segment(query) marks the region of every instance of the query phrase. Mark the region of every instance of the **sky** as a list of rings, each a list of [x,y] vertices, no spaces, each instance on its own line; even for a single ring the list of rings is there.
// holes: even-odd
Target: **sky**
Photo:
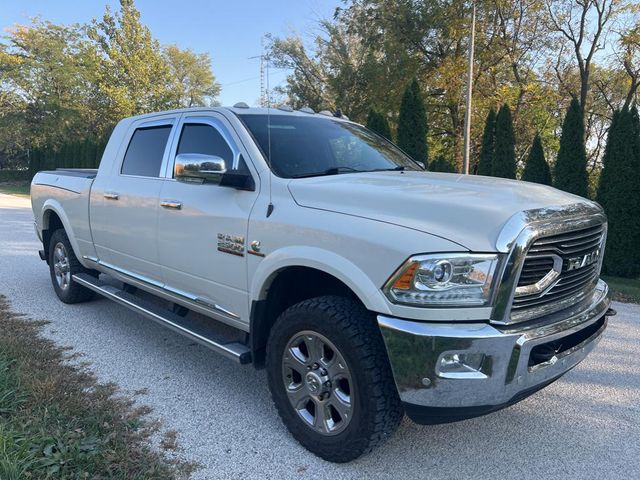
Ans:
[[[182,48],[189,48],[197,52],[207,52],[211,55],[213,72],[223,89],[218,98],[222,105],[232,105],[240,100],[252,105],[257,104],[260,94],[259,59],[248,59],[261,53],[261,37],[267,33],[282,37],[296,32],[307,39],[318,30],[317,25],[319,19],[331,17],[336,7],[343,3],[339,0],[136,0],[136,6],[141,11],[141,21],[150,28],[153,36],[163,44],[175,44]],[[37,16],[55,23],[86,23],[102,16],[106,3],[117,9],[118,0],[0,0],[0,27],[4,34],[13,24],[29,24],[31,17]],[[270,69],[270,88],[284,83],[287,72]]]

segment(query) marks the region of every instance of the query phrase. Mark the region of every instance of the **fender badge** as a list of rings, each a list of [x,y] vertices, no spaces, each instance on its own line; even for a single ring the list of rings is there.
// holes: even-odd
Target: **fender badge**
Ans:
[[[241,236],[218,233],[217,235],[218,247],[218,251],[235,255],[240,256],[244,256],[244,237]]]
[[[250,247],[252,249],[248,250],[248,253],[258,256],[262,257],[266,256],[264,254],[260,252],[261,246],[261,245],[260,241],[256,240],[255,240],[251,242]]]

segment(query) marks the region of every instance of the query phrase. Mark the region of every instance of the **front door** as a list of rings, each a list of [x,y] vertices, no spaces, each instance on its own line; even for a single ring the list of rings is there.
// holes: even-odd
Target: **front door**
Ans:
[[[246,322],[248,318],[248,296],[246,254],[246,239],[249,215],[257,196],[257,191],[244,191],[212,184],[184,183],[173,178],[173,164],[176,155],[190,153],[213,155],[220,157],[225,161],[228,170],[248,170],[257,179],[256,175],[245,161],[246,153],[241,150],[239,139],[221,114],[195,112],[184,115],[178,127],[179,131],[170,154],[168,174],[160,193],[160,209],[158,215],[158,250],[166,288],[197,302],[224,317],[236,322]]]

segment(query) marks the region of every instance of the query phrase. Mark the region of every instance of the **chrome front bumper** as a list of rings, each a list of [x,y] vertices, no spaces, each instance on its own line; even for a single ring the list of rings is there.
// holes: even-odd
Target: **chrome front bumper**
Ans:
[[[409,416],[419,423],[440,423],[485,414],[514,403],[555,380],[582,361],[598,342],[606,326],[610,303],[610,298],[607,285],[600,280],[590,301],[545,317],[535,324],[525,327],[495,327],[487,323],[429,323],[405,320],[378,315],[378,321],[386,346],[399,394]]]

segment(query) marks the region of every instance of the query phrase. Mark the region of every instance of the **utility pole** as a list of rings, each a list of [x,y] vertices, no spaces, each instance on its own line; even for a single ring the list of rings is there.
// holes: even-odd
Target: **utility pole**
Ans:
[[[268,89],[268,59],[265,53],[264,48],[264,37],[261,37],[260,45],[261,49],[261,54],[256,56],[248,57],[248,59],[256,59],[256,58],[260,60],[260,106],[265,107],[269,106]]]
[[[468,61],[466,110],[465,114],[464,137],[463,173],[469,175],[470,159],[470,137],[471,121],[472,101],[473,79],[473,66],[474,60],[475,38],[476,6],[475,0],[472,0],[472,13],[470,37]]]

